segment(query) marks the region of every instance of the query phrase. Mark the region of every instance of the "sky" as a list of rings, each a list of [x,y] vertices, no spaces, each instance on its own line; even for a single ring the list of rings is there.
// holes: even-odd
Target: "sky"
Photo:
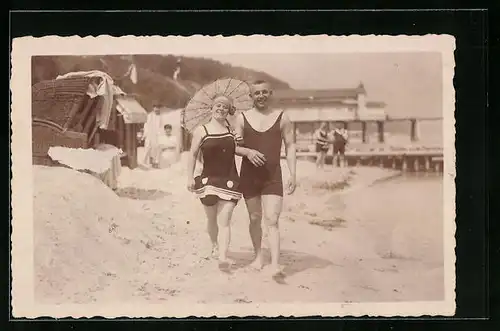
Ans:
[[[288,83],[294,89],[320,89],[356,87],[362,81],[367,92],[367,101],[384,101],[387,105],[386,110],[389,115],[396,116],[442,116],[442,78],[441,55],[437,53],[368,53],[294,54],[229,54],[207,55],[202,56],[235,66],[240,66],[265,72]]]

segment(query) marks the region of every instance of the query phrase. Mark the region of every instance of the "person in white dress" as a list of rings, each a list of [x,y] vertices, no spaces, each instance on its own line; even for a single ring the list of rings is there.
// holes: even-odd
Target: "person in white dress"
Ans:
[[[160,113],[160,109],[157,105],[153,106],[153,111],[148,114],[147,120],[144,126],[142,138],[145,142],[145,154],[143,162],[146,166],[150,164],[154,168],[159,168],[160,156],[159,139],[160,135],[163,131],[162,123]]]
[[[179,144],[178,140],[176,136],[172,134],[173,129],[171,124],[164,124],[164,134],[161,134],[159,138],[159,144],[161,152],[161,163],[162,167],[165,166],[169,166],[174,163],[178,161],[179,155]]]

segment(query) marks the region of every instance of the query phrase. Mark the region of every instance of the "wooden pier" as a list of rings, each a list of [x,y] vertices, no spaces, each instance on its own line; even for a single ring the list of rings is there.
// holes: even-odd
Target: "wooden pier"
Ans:
[[[297,140],[296,133],[296,129],[298,125],[308,123],[318,126],[322,122],[330,123],[328,125],[340,126],[347,130],[351,129],[349,125],[357,123],[361,125],[361,139],[363,143],[368,143],[368,125],[375,122],[377,126],[377,139],[378,143],[385,143],[385,124],[391,122],[408,122],[410,125],[409,129],[409,134],[411,142],[417,142],[420,140],[419,127],[419,123],[424,122],[442,121],[443,117],[421,117],[417,118],[409,117],[387,117],[383,119],[364,119],[356,118],[340,120],[336,120],[328,119],[329,120],[321,119],[321,120],[312,118],[307,120],[302,119],[300,120],[292,121],[293,128],[294,130],[295,140]]]
[[[294,139],[297,143],[297,126],[304,123],[308,123],[318,126],[322,121],[337,127],[341,126],[349,131],[350,124],[356,123],[361,124],[361,141],[352,148],[352,144],[348,145],[345,153],[344,162],[344,166],[376,166],[404,171],[418,172],[422,171],[429,172],[443,172],[443,151],[442,147],[429,147],[419,143],[420,139],[419,134],[419,123],[429,121],[442,121],[443,117],[423,117],[417,118],[403,117],[399,118],[391,117],[387,117],[383,119],[365,119],[355,118],[339,120],[334,120],[316,119],[314,117],[293,121],[294,133]],[[409,140],[408,144],[397,146],[388,144],[386,140],[385,125],[388,122],[407,122],[410,124],[409,129]],[[369,143],[367,126],[371,123],[377,123],[377,142]],[[316,159],[316,153],[309,148],[309,150],[299,150],[296,152],[298,158]],[[315,141],[311,132],[311,138],[299,139],[299,141],[307,145],[314,146]],[[332,164],[333,160],[333,154],[330,148],[325,160],[326,164]],[[283,150],[282,157],[285,157]]]
[[[373,166],[398,170],[405,172],[430,172],[443,173],[443,153],[442,149],[433,149],[432,148],[415,150],[410,149],[402,150],[386,150],[346,151],[344,158],[344,162],[343,166],[351,167],[356,166]],[[315,161],[317,153],[313,152],[296,151],[297,158],[305,158]],[[328,153],[325,160],[327,165],[332,165],[333,161],[333,154]],[[286,157],[283,152],[282,158]]]

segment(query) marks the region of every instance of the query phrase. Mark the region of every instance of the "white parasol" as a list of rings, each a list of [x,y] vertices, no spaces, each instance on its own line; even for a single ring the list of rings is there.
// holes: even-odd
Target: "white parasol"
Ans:
[[[194,96],[183,110],[181,115],[182,121],[182,126],[191,133],[197,127],[210,121],[212,114],[211,110],[214,97],[222,95],[226,96],[233,100],[233,104],[235,108],[235,113],[227,117],[230,124],[238,113],[249,109],[253,106],[253,102],[250,96],[250,86],[245,82],[240,80],[229,78],[225,78],[216,81],[201,88]]]

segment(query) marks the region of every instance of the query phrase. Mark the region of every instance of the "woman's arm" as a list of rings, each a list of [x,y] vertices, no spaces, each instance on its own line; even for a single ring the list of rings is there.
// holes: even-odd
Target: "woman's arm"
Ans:
[[[198,128],[193,132],[193,136],[190,150],[188,154],[187,161],[187,174],[188,188],[191,188],[192,182],[193,184],[195,165],[196,167],[196,160],[200,150],[200,147],[203,136],[203,130],[200,129],[202,128]]]
[[[265,156],[261,153],[255,150],[244,147],[244,139],[243,132],[244,124],[243,115],[239,114],[236,120],[234,131],[236,142],[237,143],[236,147],[235,154],[239,156],[245,157],[255,166],[262,166],[265,162]]]
[[[243,132],[243,118],[242,114],[239,114],[236,119],[236,124],[235,122],[234,130],[236,145],[236,152],[235,150],[236,155],[244,157],[248,154],[248,149],[244,147]]]

